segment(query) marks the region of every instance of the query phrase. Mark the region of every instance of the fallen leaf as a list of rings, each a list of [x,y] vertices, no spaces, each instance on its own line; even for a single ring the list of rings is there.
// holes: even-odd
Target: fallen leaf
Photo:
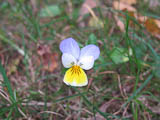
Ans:
[[[50,71],[48,72],[53,72],[58,66],[57,57],[58,59],[58,54],[56,53],[45,53],[42,57],[43,66],[43,70]]]
[[[135,5],[134,0],[132,2],[132,0],[125,1],[128,2],[130,2],[130,3],[128,3],[128,4],[124,2],[125,0],[120,0],[120,2],[116,1],[113,2],[113,5],[114,9],[122,11],[127,13],[128,15],[129,16],[135,18],[139,23],[144,25],[147,31],[151,33],[151,34],[159,39],[160,39],[160,20],[155,19],[147,17],[148,16],[142,16],[142,15],[137,13],[135,8],[131,6],[131,3],[133,4],[134,3]],[[125,31],[125,27],[124,22],[118,17],[120,16],[124,18],[125,19],[126,19],[124,15],[122,14],[115,14],[115,16],[114,17],[117,23],[117,26],[119,26],[120,30],[124,32]],[[134,24],[134,22],[130,20],[129,22],[129,26],[131,27],[135,27]]]
[[[96,17],[97,18],[91,17],[89,21],[89,26],[92,27],[99,28],[103,28],[104,26],[103,21],[100,19]]]
[[[83,26],[82,24],[84,24],[80,21],[82,20],[84,15],[89,13],[92,12],[91,15],[93,13],[92,10],[94,8],[98,6],[98,1],[94,0],[85,0],[83,4],[82,5],[81,9],[80,10],[79,17],[77,21],[81,23],[78,23]]]
[[[121,0],[119,1],[129,5],[136,4],[138,2],[135,0]]]
[[[42,17],[53,17],[61,14],[61,11],[58,5],[50,5],[52,6],[48,6],[46,7],[41,9],[39,16]]]
[[[80,16],[84,16],[85,14],[89,13],[89,11],[87,7],[86,6],[86,5],[90,7],[91,9],[96,7],[97,5],[96,1],[94,0],[86,0],[82,5],[81,9],[80,10]]]
[[[154,20],[158,27],[160,28],[160,20],[154,19],[156,20]]]
[[[2,44],[0,44],[0,61],[3,66],[5,63],[5,58],[4,60],[5,56],[4,58],[5,53],[2,52],[3,50],[2,46],[1,48]]]
[[[136,19],[141,23],[143,23],[149,18],[147,16],[143,16],[139,14],[140,15],[135,15]]]
[[[160,116],[160,104],[156,105],[158,106],[153,106],[149,107],[153,113],[159,114]]]
[[[0,82],[1,86],[0,84],[0,89],[3,89],[3,86],[2,85],[4,80],[3,79],[2,75],[0,73]]]
[[[122,11],[127,13],[129,16],[134,17],[135,17],[135,14],[134,14],[136,11],[137,10],[133,7],[129,5],[122,2],[114,1],[113,3],[113,7],[114,9]],[[125,16],[121,14],[115,14],[114,17],[117,23],[117,26],[119,26],[120,30],[124,32],[125,31],[125,27],[124,22],[118,17],[120,16],[124,18],[125,18]],[[132,24],[131,20],[130,22],[130,26]]]
[[[97,44],[97,38],[94,33],[91,33],[88,38],[88,40],[87,44]]]
[[[50,51],[51,48],[47,45],[38,45],[37,51],[38,55],[42,56],[46,53],[51,53],[51,49]]]
[[[133,7],[127,4],[121,2],[115,1],[114,0],[113,5],[114,9],[119,10],[124,10],[136,12],[136,9]]]
[[[114,16],[117,23],[117,27],[118,25],[121,31],[125,31],[125,27],[124,22],[125,22],[126,18],[126,16],[122,14],[118,14],[120,15],[116,15]],[[126,11],[126,9],[124,9],[123,12],[125,12],[128,16],[136,19],[137,15],[135,12],[131,11]],[[131,20],[129,20],[129,26],[131,27],[135,27],[136,23],[135,25],[134,22]],[[124,20],[122,23],[122,20],[121,18],[120,20],[119,16],[125,19],[122,19]]]
[[[37,13],[38,10],[37,5],[37,1],[35,0],[30,0],[31,5],[33,9],[34,10],[32,10],[34,14]]]
[[[22,56],[18,56],[17,58],[13,59],[9,65],[7,67],[7,74],[8,76],[16,72],[17,72],[18,66],[19,65],[22,58]]]
[[[118,27],[119,25],[120,30],[124,32],[125,30],[125,26],[123,22],[118,18],[119,17],[115,15],[114,17],[116,21],[117,25]]]
[[[50,46],[46,45],[39,45],[37,49],[37,54],[38,52],[39,57],[37,61],[38,66],[39,65],[42,64],[42,70],[50,72],[53,72],[58,66],[58,54],[56,53],[51,52]]]
[[[148,32],[149,32],[154,36],[160,39],[160,20],[157,20],[152,18],[148,18],[145,22],[144,25],[146,28]]]
[[[125,48],[121,48],[115,47],[117,48],[114,48],[110,56],[114,63],[118,64],[126,62],[130,61],[129,60],[129,56],[128,58],[127,50],[123,49]],[[130,48],[129,50],[129,54],[131,57],[132,53],[132,51]]]

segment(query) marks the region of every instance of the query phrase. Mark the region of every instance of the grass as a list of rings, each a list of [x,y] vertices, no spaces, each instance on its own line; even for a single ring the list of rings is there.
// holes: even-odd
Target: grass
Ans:
[[[133,17],[129,16],[127,12],[118,11],[101,1],[104,6],[93,9],[94,14],[103,22],[104,27],[96,27],[88,25],[89,20],[94,16],[89,14],[84,16],[81,22],[78,21],[80,9],[84,1],[53,1],[47,0],[46,2],[40,1],[35,2],[17,0],[12,2],[1,1],[0,9],[0,13],[2,17],[1,21],[0,36],[0,59],[1,57],[0,70],[1,75],[0,78],[0,119],[52,119],[73,119],[77,120],[86,119],[92,119],[99,120],[103,119],[110,120],[131,120],[129,119],[138,120],[159,119],[160,90],[159,86],[160,82],[159,70],[160,70],[159,64],[160,55],[159,57],[160,48],[159,39],[155,37],[152,33],[148,32],[144,25],[142,24]],[[67,69],[64,68],[61,63],[61,54],[59,48],[59,42],[68,37],[73,37],[79,44],[82,47],[89,44],[95,44],[99,46],[101,51],[101,54],[98,60],[96,61],[93,69],[86,71],[89,81],[92,81],[89,86],[79,88],[75,87],[67,86],[63,83],[63,77]],[[57,5],[61,12],[55,16],[42,18],[38,15],[41,9],[52,4]],[[147,5],[144,1],[139,6],[138,4],[137,9],[142,15],[150,16],[156,19],[160,17],[157,12],[148,8],[144,10],[143,7]],[[123,33],[118,27],[114,18],[114,15],[119,13],[123,15],[119,17],[123,19],[125,27]],[[44,67],[44,60],[49,66],[50,62],[59,65],[52,71],[46,70]],[[47,49],[53,54],[54,54],[54,63],[51,55],[48,57],[40,54],[43,52],[47,53]],[[126,62],[122,59],[127,57],[129,58]],[[133,51],[131,56],[129,50]],[[17,58],[20,62],[16,63]],[[48,59],[52,61],[47,62]],[[58,58],[55,57],[58,54]]]

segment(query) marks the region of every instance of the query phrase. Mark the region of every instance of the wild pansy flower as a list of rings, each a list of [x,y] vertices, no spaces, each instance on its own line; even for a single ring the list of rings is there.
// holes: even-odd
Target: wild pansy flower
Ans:
[[[100,52],[99,47],[98,47],[95,45],[91,44],[86,46],[81,49],[80,48],[77,42],[72,38],[66,38],[68,39],[64,39],[60,44],[60,49],[62,53],[62,63],[65,68],[71,68],[66,71],[63,81],[68,85],[81,87],[79,86],[86,86],[88,84],[88,80],[86,75],[84,71],[84,70],[88,70],[92,68],[94,64],[94,61],[99,58]]]

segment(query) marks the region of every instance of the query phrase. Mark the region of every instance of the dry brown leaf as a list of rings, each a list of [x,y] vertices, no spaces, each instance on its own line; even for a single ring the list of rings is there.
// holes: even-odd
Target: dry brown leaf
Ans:
[[[129,5],[136,4],[138,2],[135,0],[121,0],[119,1]]]
[[[50,47],[47,45],[38,45],[37,51],[38,55],[42,56],[43,54],[47,53],[51,53]]]
[[[127,12],[126,13],[129,17],[137,19],[138,21],[137,17],[138,19],[138,16],[136,12],[123,10],[123,12]],[[131,20],[129,20],[129,26],[132,27],[136,27],[136,23],[135,25],[134,22]],[[126,19],[124,15],[122,16]]]
[[[120,0],[120,2],[116,1],[113,2],[113,5],[114,9],[123,11],[123,12],[127,11],[127,14],[132,17],[133,17],[141,24],[143,23],[147,30],[149,32],[154,36],[160,39],[160,20],[155,19],[146,17],[147,16],[143,16],[137,13],[136,14],[136,9],[130,5],[128,5],[132,3],[126,4],[123,2],[125,0]],[[119,19],[118,15],[115,15],[116,16],[114,16],[117,23],[117,26],[119,26],[120,30],[124,32],[125,30],[125,26],[123,22]],[[133,22],[131,21],[129,21],[129,25],[132,27],[135,27]],[[119,16],[122,16],[125,20],[125,16],[121,14],[119,14]],[[128,0],[128,1],[125,2],[133,1]]]
[[[155,22],[160,29],[160,20],[155,19]]]
[[[96,7],[97,5],[97,4],[95,0],[86,0],[83,4],[80,10],[80,16],[84,16],[85,14],[89,13],[89,11],[87,7],[86,6],[86,5],[90,7],[91,9]]]
[[[114,1],[113,4],[114,9],[119,10],[126,10],[136,12],[136,9],[133,7],[129,5],[122,2]]]
[[[4,56],[5,54],[1,52],[2,50],[0,46],[0,60],[1,60],[1,63],[3,65],[5,64],[5,59],[4,59]],[[1,45],[0,45],[1,46]]]
[[[9,65],[7,67],[7,74],[8,76],[12,74],[13,73],[17,72],[18,66],[19,65],[22,58],[22,56],[18,56],[17,58],[13,59]]]
[[[145,22],[144,25],[148,31],[149,32],[154,36],[160,39],[160,20],[157,20],[152,18],[148,18]]]
[[[58,54],[56,53],[45,53],[42,57],[43,66],[43,70],[50,71],[48,72],[53,72],[58,66],[57,57],[58,59]]]
[[[160,116],[160,104],[156,105],[158,106],[153,106],[149,107],[153,113],[159,114]]]
[[[40,57],[37,61],[37,63],[39,66],[41,62],[42,64],[42,70],[48,71],[49,72],[53,72],[58,66],[58,54],[56,53],[52,53],[50,47],[47,45],[39,45],[37,50],[37,54],[38,53]]]
[[[124,32],[125,31],[125,27],[124,22],[121,22],[123,21],[119,19],[118,15],[116,15],[114,16],[117,23],[117,26],[119,26],[120,30]],[[135,18],[137,17],[135,16],[137,16],[135,12],[131,11],[126,11],[126,9],[124,9],[123,12],[127,12],[125,13],[129,15],[128,16]],[[133,21],[130,20],[129,22],[129,26],[134,27],[135,27],[135,23],[134,25]],[[126,16],[122,14],[119,14],[119,16],[124,17],[122,18],[126,19]]]
[[[123,22],[117,17],[119,16],[114,16],[117,23],[117,25],[120,29],[120,30],[124,32],[125,30],[125,26]]]
[[[137,15],[135,15],[136,19],[141,23],[143,23],[149,18],[147,16]]]
[[[34,10],[32,10],[34,14],[38,12],[37,3],[37,1],[35,0],[30,0],[31,5],[33,9]]]
[[[82,24],[81,20],[82,20],[84,15],[91,12],[92,9],[98,6],[98,1],[96,0],[86,0],[82,5],[81,10],[80,8],[80,13],[79,17],[77,21],[80,22],[81,26]]]
[[[124,12],[127,11],[127,14],[132,17],[136,17],[135,16],[136,9],[133,7],[129,5],[122,2],[114,1],[113,4],[113,8],[117,10],[120,10]],[[117,23],[117,26],[119,26],[120,30],[124,32],[125,30],[125,26],[123,22],[119,19],[118,15],[116,15],[114,17]],[[123,16],[121,17],[125,18],[125,16],[121,14],[119,14],[119,16]],[[129,23],[132,24],[132,22]]]

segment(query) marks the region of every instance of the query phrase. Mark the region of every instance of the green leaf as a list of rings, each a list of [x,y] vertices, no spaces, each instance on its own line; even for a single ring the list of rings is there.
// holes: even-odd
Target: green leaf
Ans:
[[[52,6],[48,6],[46,7],[41,9],[39,16],[42,17],[53,17],[61,14],[61,11],[58,5],[50,5]]]
[[[7,3],[9,2],[3,2],[2,4],[1,2],[0,9],[4,9],[3,10],[7,8],[9,4]]]
[[[88,38],[88,44],[96,44],[97,42],[97,38],[94,33],[91,33]]]
[[[160,64],[159,59],[157,59],[154,66],[153,67],[153,72],[156,77],[160,78]]]
[[[115,62],[116,64],[125,63],[123,62],[128,62],[129,61],[128,53],[127,55],[127,50],[123,48],[119,48],[117,47],[115,48],[114,48],[111,54],[111,56],[110,56],[114,63]],[[130,48],[130,53],[129,54],[132,55],[132,52]]]

